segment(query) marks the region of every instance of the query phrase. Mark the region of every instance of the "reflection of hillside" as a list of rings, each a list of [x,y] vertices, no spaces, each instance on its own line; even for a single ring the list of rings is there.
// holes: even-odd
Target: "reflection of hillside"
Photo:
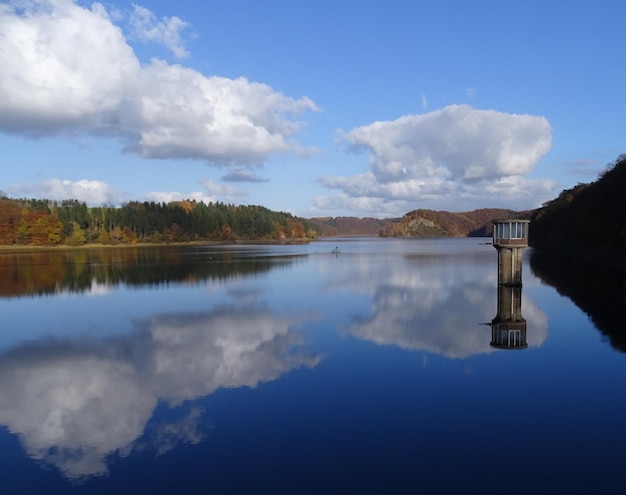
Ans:
[[[280,316],[259,305],[225,306],[208,313],[157,316],[139,323],[133,334],[104,341],[62,341],[39,343],[28,343],[0,356],[0,423],[18,436],[30,457],[56,465],[69,479],[107,473],[106,458],[116,451],[123,455],[131,451],[142,434],[159,401],[178,406],[184,401],[206,396],[223,387],[254,387],[260,383],[276,379],[286,372],[301,366],[313,366],[319,361],[301,348],[301,337],[293,330],[310,316]],[[181,441],[196,442],[203,436],[198,427],[199,411],[192,408],[188,414],[167,424],[158,424],[150,441],[160,452]]]
[[[581,309],[587,314],[596,327],[609,341],[612,347],[619,351],[626,352],[626,332],[624,326],[626,319],[626,272],[621,268],[594,263],[591,259],[583,259],[566,251],[556,250],[537,249],[532,251],[530,261],[533,272],[544,282],[556,288],[559,293],[569,298]]]
[[[61,292],[83,292],[92,290],[92,286],[133,285],[158,285],[175,282],[195,282],[208,279],[221,279],[267,271],[281,264],[291,264],[295,258],[272,259],[268,258],[235,258],[226,251],[202,252],[177,248],[115,248],[7,253],[0,253],[0,297],[9,297],[50,294]]]

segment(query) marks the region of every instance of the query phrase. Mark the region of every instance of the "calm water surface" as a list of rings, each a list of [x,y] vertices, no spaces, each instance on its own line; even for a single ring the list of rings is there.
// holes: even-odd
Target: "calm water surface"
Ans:
[[[599,286],[612,286],[577,276],[559,286],[556,260],[533,260],[533,249],[525,250],[522,291],[498,293],[497,254],[487,239],[356,239],[321,240],[307,245],[135,248],[0,254],[0,494],[247,493],[289,494],[312,493],[625,493],[623,467],[626,461],[626,356],[623,352],[624,283],[616,298],[601,293]],[[523,310],[516,337],[504,344],[493,336],[491,323],[508,304]],[[596,300],[584,301],[584,294],[596,294]]]

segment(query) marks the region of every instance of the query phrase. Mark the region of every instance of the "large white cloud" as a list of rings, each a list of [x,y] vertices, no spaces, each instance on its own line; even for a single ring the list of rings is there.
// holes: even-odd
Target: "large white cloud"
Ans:
[[[479,110],[466,105],[451,105],[442,109],[425,114],[404,116],[394,121],[379,122],[353,129],[345,135],[346,141],[354,148],[365,147],[371,154],[372,171],[380,182],[394,182],[398,180],[439,178],[444,179],[486,179],[527,174],[551,146],[551,127],[544,117],[508,114],[489,110]]]
[[[200,182],[205,188],[207,192],[197,191],[189,193],[157,191],[148,193],[145,197],[146,200],[151,201],[167,203],[175,201],[190,200],[194,200],[203,202],[207,204],[213,202],[221,201],[230,202],[235,202],[246,196],[246,192],[226,184],[220,184],[207,179]]]
[[[162,61],[155,60],[143,69],[138,80],[139,91],[122,107],[120,129],[132,136],[130,148],[149,158],[197,158],[220,162],[252,163],[265,160],[271,153],[282,151],[304,151],[287,139],[299,130],[301,123],[285,118],[286,115],[315,109],[313,102],[307,98],[296,100],[278,93],[267,85],[251,82],[244,78],[232,79],[214,76],[208,78],[193,70],[177,65],[169,65]]]
[[[510,207],[536,207],[544,197],[552,197],[555,184],[549,180],[534,180],[525,177],[551,148],[551,127],[544,117],[511,114],[487,110],[475,109],[467,105],[452,105],[426,114],[404,116],[392,121],[375,122],[338,135],[354,151],[365,150],[369,153],[370,172],[350,177],[323,177],[319,181],[328,187],[341,190],[345,196],[341,202],[358,206],[360,198],[378,198],[399,208],[400,212],[410,206],[428,208],[446,206],[456,210],[462,205],[473,208],[496,206],[494,202]],[[333,199],[317,198],[317,207],[332,203]]]
[[[0,131],[41,137],[64,132],[81,132],[113,136],[124,140],[125,149],[149,158],[192,158],[224,163],[259,163],[275,152],[304,152],[293,138],[303,124],[293,117],[317,109],[309,98],[293,99],[264,84],[252,82],[244,78],[232,79],[214,76],[208,77],[192,69],[154,59],[149,64],[141,64],[124,34],[101,4],[94,4],[89,10],[70,0],[14,0],[0,6]],[[173,51],[184,54],[178,33],[185,24],[174,18],[157,22],[148,10],[136,7],[132,20],[136,32],[142,28],[144,38],[167,44]]]

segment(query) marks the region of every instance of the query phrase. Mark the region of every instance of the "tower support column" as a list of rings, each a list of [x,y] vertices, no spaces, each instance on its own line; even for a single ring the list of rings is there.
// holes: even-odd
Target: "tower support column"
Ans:
[[[522,286],[522,265],[523,247],[500,247],[498,250],[498,284],[517,286]]]

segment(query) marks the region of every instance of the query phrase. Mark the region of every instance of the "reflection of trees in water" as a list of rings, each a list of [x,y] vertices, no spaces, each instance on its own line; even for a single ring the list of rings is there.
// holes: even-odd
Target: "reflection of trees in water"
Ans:
[[[295,256],[282,258],[256,257],[239,258],[227,251],[203,252],[178,248],[131,248],[115,248],[7,253],[0,254],[0,297],[52,294],[59,292],[82,292],[90,290],[94,283],[101,285],[115,285],[123,283],[129,285],[159,285],[172,282],[194,282],[210,279],[226,279],[236,276],[268,271],[278,266],[293,263]]]
[[[583,258],[574,254],[559,250],[536,249],[531,252],[530,263],[532,271],[544,282],[556,288],[559,293],[569,298],[582,310],[587,314],[596,327],[609,341],[612,347],[622,352],[626,352],[626,332],[624,325],[626,318],[626,270],[598,262],[601,258],[600,252],[597,259]]]

